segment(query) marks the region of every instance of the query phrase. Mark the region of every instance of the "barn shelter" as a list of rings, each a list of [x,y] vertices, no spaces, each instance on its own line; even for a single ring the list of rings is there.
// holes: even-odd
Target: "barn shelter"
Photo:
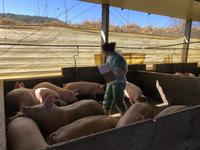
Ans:
[[[102,43],[104,42],[108,42],[109,40],[109,7],[111,6],[118,7],[123,9],[127,9],[140,11],[143,12],[156,14],[160,15],[167,16],[184,19],[186,20],[186,24],[185,29],[183,40],[183,47],[181,59],[183,63],[186,63],[187,61],[189,47],[192,21],[200,21],[200,0],[80,0],[82,1],[101,4],[102,6],[102,32],[101,30]],[[103,60],[105,58],[102,58],[102,62]]]
[[[138,150],[181,150],[186,149],[195,150],[200,149],[200,120],[199,116],[200,110],[200,93],[200,78],[186,77],[182,77],[169,74],[151,72],[145,71],[145,67],[144,63],[139,65],[130,65],[128,75],[127,73],[127,78],[130,82],[139,84],[146,96],[153,98],[151,99],[159,100],[160,96],[155,87],[156,80],[159,80],[161,86],[162,86],[167,98],[172,105],[178,104],[187,105],[194,105],[194,107],[182,112],[174,114],[155,120],[150,119],[119,128],[113,129],[90,135],[69,141],[52,145],[47,148],[49,150],[62,150],[66,149],[75,150],[108,150],[112,149],[119,150],[131,149]],[[122,4],[118,3],[118,6],[113,4],[109,1],[90,1],[87,2],[94,2],[102,4],[102,42],[108,42],[109,6],[114,6],[131,9],[131,5],[136,6],[138,2],[138,8],[141,4],[140,10],[149,13],[153,13],[186,19],[187,23],[185,34],[185,45],[183,53],[187,60],[187,55],[189,44],[190,33],[192,20],[199,21],[199,19],[195,19],[200,16],[196,15],[196,18],[188,17],[191,11],[190,5],[196,3],[199,4],[194,7],[195,12],[200,11],[199,9],[195,8],[200,5],[198,1],[182,0],[174,0],[164,1],[158,0],[153,2],[149,0],[130,0],[112,1],[113,2],[121,2]],[[97,67],[72,67],[70,68],[62,68],[62,76],[39,78],[21,79],[27,86],[27,88],[31,88],[36,84],[42,82],[50,82],[56,85],[60,86],[64,83],[77,81],[77,76],[79,80],[104,82],[103,78],[99,73]],[[5,119],[4,110],[4,94],[13,89],[14,85],[20,79],[15,79],[9,80],[0,81],[0,150],[7,150],[6,137]],[[157,6],[157,11],[159,10],[169,10],[167,8],[174,9],[170,11],[165,11],[161,14],[156,11],[152,6]],[[183,69],[187,69],[184,63]],[[166,13],[172,13],[174,10],[174,15]],[[192,66],[197,66],[197,64],[192,64]],[[123,3],[125,7],[121,7]],[[163,7],[167,7],[164,9],[160,9]]]

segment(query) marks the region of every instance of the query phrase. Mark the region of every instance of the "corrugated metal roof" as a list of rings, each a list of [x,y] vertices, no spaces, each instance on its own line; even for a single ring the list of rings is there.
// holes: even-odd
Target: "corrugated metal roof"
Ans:
[[[195,21],[200,21],[200,0],[80,0],[83,1],[101,4],[109,4],[112,6],[118,7],[121,8],[135,10],[150,13],[173,17],[177,18],[186,19],[191,19]]]

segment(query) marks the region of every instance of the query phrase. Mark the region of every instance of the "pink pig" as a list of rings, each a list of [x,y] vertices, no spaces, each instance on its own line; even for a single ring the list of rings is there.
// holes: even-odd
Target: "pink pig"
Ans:
[[[129,99],[132,104],[136,102],[143,102],[147,101],[147,97],[144,96],[142,90],[136,85],[132,83],[128,82],[126,82],[126,86],[124,92],[125,96]]]
[[[31,150],[42,149],[46,149],[48,146],[41,133],[40,130],[35,122],[29,118],[23,117],[19,117],[15,119],[14,119],[8,124],[7,129],[7,133],[8,145],[9,149],[16,150]]]
[[[76,82],[72,82],[65,84],[64,84],[63,88],[65,89],[72,90],[76,90],[78,91],[80,96],[87,96],[87,98],[96,99],[97,99],[97,95],[104,95],[105,91],[104,87],[106,86],[104,85],[99,83],[93,82],[82,81],[78,81]]]
[[[38,105],[34,106],[26,106],[22,107],[22,113],[26,116],[31,118],[36,121],[41,128],[48,133],[52,133],[53,132],[59,128],[72,122],[83,117],[96,115],[100,115],[104,114],[103,107],[94,100],[85,100],[79,101],[70,105],[62,107],[57,107],[53,102],[53,98],[54,97],[50,96],[46,98],[49,100],[45,100],[43,104]]]
[[[57,86],[49,82],[43,82],[41,83],[40,83],[34,86],[34,89],[41,88],[47,88],[53,90],[58,93],[60,97],[66,104],[70,104],[75,102],[78,101],[76,97],[79,93],[72,90],[68,90]]]

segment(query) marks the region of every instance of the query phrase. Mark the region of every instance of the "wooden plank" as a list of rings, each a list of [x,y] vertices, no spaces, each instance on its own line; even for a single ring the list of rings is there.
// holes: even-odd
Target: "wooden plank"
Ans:
[[[198,71],[197,67],[198,63],[171,63],[169,64],[154,64],[153,66],[153,70],[156,72],[168,73],[172,73],[172,74],[176,72],[188,72],[196,74],[199,74],[197,73]]]
[[[176,76],[176,75],[161,73],[143,71],[139,71],[138,70],[137,75],[140,79],[140,85],[145,95],[150,97],[154,99],[161,99],[161,98],[156,88],[156,80],[158,80],[164,92],[166,97],[170,104],[181,104],[192,105],[196,105],[200,104],[200,78],[195,77]]]
[[[53,77],[44,77],[36,78],[38,77],[32,78],[26,78],[12,79],[4,80],[4,92],[5,94],[10,91],[14,89],[15,85],[16,82],[19,81],[20,81],[24,82],[25,86],[25,87],[29,88],[33,88],[33,86],[41,82],[50,82],[58,86],[62,87],[63,83],[69,82],[63,77],[61,76],[55,76]]]
[[[129,71],[140,70],[146,70],[146,65],[144,64],[130,64],[132,65],[128,65],[128,69]]]
[[[99,69],[95,66],[93,67],[79,67],[75,68],[77,67],[66,68],[62,68],[62,74],[65,79],[71,81],[69,80],[74,81],[87,81],[96,82],[105,83],[104,79],[103,78],[103,77],[98,70]]]
[[[113,129],[84,137],[64,143],[54,145],[47,150],[63,150],[67,149],[74,150],[112,150],[110,149],[117,150],[132,150],[130,149],[139,150],[148,150],[146,149],[155,150],[198,150],[200,147],[200,120],[199,116],[200,112],[200,106],[178,113],[160,118],[156,121],[149,120],[127,126]]]
[[[5,117],[4,102],[4,93],[3,82],[1,79],[0,84],[0,149],[2,150],[6,150],[6,137],[5,122]]]
[[[73,140],[67,143],[58,144],[51,147],[48,149],[61,150],[67,149],[74,150],[96,150],[109,149],[122,150],[127,149],[142,150],[146,149],[161,150],[182,150],[187,149],[194,150],[200,148],[200,120],[199,116],[200,112],[200,108],[198,107],[188,111],[168,116],[160,119],[156,122],[149,120],[143,122],[128,126],[116,129],[113,129],[89,136],[83,137],[77,140]],[[155,88],[154,82],[158,79],[164,91],[167,90],[166,97],[175,100],[180,103],[195,104],[199,103],[200,96],[199,92],[200,88],[200,79],[196,78],[174,76],[174,75],[142,71],[133,71],[137,74],[132,74],[132,78],[139,77],[141,82],[144,86],[146,90],[150,91],[151,95],[156,93],[151,93],[151,90]],[[99,76],[98,71],[96,67],[92,67],[82,68],[82,67],[77,69],[81,80],[83,79],[94,80],[99,81]],[[25,81],[29,86],[37,82],[42,81],[49,81],[59,83],[59,84],[69,78],[65,77],[57,77],[52,79],[49,78],[45,79],[26,79]],[[5,81],[5,89],[7,89],[9,85],[13,85],[15,81],[13,80],[11,81]],[[180,96],[184,97],[187,99],[180,99],[179,100]],[[1,97],[3,99],[3,93]],[[0,102],[4,102],[2,99]],[[4,106],[2,103],[0,106]],[[5,132],[5,126],[3,131]],[[178,99],[175,97],[178,96]],[[3,82],[2,85],[3,88]],[[4,134],[5,139],[5,133]]]
[[[77,67],[62,68],[62,74],[66,80],[73,81],[79,80],[80,81],[82,80],[87,81],[91,81],[96,82],[105,83],[103,77],[98,70],[98,68],[97,66],[93,66],[93,67]],[[128,69],[127,78],[132,77],[135,73],[136,70],[144,70],[146,69],[146,65],[144,64],[131,64],[133,65],[128,65]]]

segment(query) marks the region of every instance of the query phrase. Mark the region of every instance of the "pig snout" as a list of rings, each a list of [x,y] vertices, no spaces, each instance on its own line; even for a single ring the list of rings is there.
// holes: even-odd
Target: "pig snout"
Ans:
[[[142,95],[140,95],[136,96],[137,97],[133,100],[136,102],[148,102],[148,98],[146,96]]]
[[[48,141],[49,144],[56,143],[57,136],[57,132],[53,132],[53,133],[49,135],[51,136],[49,136],[47,141]]]
[[[62,99],[66,99],[67,98],[67,100],[65,102],[65,103],[70,104],[74,103],[78,101],[79,101],[77,97],[75,97],[79,95],[79,93],[72,90],[68,90],[70,91],[70,95],[69,93],[66,93],[65,98]]]
[[[64,101],[57,99],[59,100],[55,100],[54,103],[56,106],[66,106],[67,105]]]

